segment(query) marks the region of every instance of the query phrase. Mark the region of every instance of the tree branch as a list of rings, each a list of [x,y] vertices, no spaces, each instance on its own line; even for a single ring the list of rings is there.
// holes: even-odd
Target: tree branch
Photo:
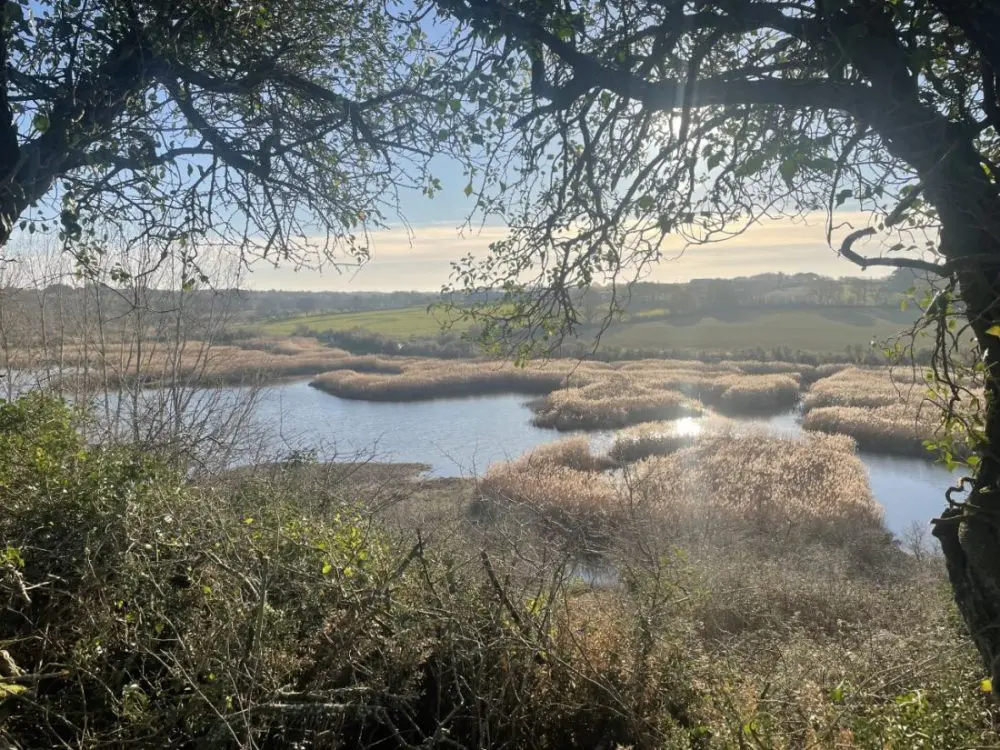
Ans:
[[[472,19],[499,24],[503,32],[525,43],[541,43],[574,70],[574,79],[586,80],[591,88],[606,89],[626,98],[641,102],[645,107],[655,110],[673,110],[680,106],[686,85],[676,80],[649,81],[625,69],[611,68],[550,32],[537,22],[526,18],[497,0],[469,0],[460,12]],[[736,104],[767,104],[798,108],[832,109],[844,111],[865,119],[880,106],[868,87],[825,79],[733,81],[722,78],[706,78],[694,82],[689,103],[691,107]]]
[[[268,180],[270,171],[263,165],[246,156],[230,143],[226,139],[220,132],[210,125],[203,115],[197,110],[192,101],[189,91],[182,91],[176,82],[169,82],[167,87],[175,103],[190,123],[212,147],[215,154],[230,166],[252,175],[262,180]]]
[[[950,276],[953,272],[952,263],[937,264],[919,259],[901,258],[868,258],[860,255],[852,249],[853,244],[861,238],[874,235],[876,231],[872,226],[852,232],[844,239],[838,252],[839,255],[856,264],[863,270],[877,266],[883,267],[906,268],[923,271],[942,276]]]

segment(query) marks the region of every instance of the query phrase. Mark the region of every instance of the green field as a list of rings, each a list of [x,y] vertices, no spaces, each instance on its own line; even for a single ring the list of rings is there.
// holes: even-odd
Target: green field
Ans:
[[[641,317],[613,325],[601,340],[610,346],[647,349],[673,349],[691,351],[739,351],[759,347],[769,350],[779,347],[814,353],[843,353],[848,346],[868,347],[873,338],[880,342],[896,335],[909,326],[914,319],[913,313],[869,307],[838,307],[829,309],[741,310],[733,312],[730,318],[652,319]],[[447,319],[444,311],[429,312],[423,307],[410,307],[390,310],[301,316],[262,325],[262,333],[275,336],[292,335],[301,324],[316,332],[361,329],[388,337],[402,339],[437,336],[441,331],[441,323]],[[467,331],[468,321],[457,322],[453,330]]]
[[[914,319],[912,313],[892,313],[880,308],[845,308],[795,310],[741,311],[731,319],[705,317],[684,322],[673,320],[657,320],[629,322],[613,326],[601,339],[609,345],[634,348],[653,348],[710,351],[737,351],[760,347],[769,350],[778,347],[817,353],[843,353],[848,345],[867,347],[873,338],[879,341],[892,337],[909,326]]]
[[[448,312],[440,310],[429,311],[424,307],[409,307],[396,309],[351,313],[339,313],[301,316],[264,324],[261,329],[264,334],[277,336],[293,334],[298,327],[303,325],[316,332],[341,331],[360,329],[389,337],[404,338],[435,336],[442,332],[442,324],[449,320]],[[468,321],[457,321],[452,329],[458,331],[467,330]]]

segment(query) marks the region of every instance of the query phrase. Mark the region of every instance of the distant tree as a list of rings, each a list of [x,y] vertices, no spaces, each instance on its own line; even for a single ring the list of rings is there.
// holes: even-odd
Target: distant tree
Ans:
[[[160,242],[169,251],[195,260],[194,246],[234,245],[247,254],[301,259],[306,253],[332,256],[337,249],[363,255],[365,229],[381,225],[397,209],[400,191],[411,187],[433,192],[438,184],[426,169],[431,156],[451,146],[444,141],[462,115],[452,89],[464,72],[455,50],[437,46],[421,29],[421,9],[385,0],[332,3],[319,0],[236,2],[229,0],[6,0],[0,4],[2,75],[0,92],[0,248],[17,230],[57,229],[84,264],[99,255],[108,231]]]
[[[882,266],[910,269],[938,279],[938,296],[926,299],[922,324],[934,328],[934,364],[946,428],[973,446],[971,492],[935,522],[959,607],[996,684],[1000,676],[1000,130],[1000,4],[991,0],[581,0],[567,3],[532,0],[437,0],[482,42],[498,73],[493,99],[521,134],[481,201],[488,210],[502,203],[514,229],[509,238],[495,244],[485,262],[470,261],[460,269],[459,283],[474,287],[508,285],[507,305],[479,312],[486,331],[526,353],[533,342],[551,343],[579,322],[569,289],[614,278],[629,279],[663,257],[663,238],[675,234],[695,244],[724,239],[761,218],[849,208],[870,212],[871,224],[845,233],[838,253],[863,269]],[[963,369],[957,353],[965,330],[979,345],[974,369]],[[876,235],[892,247],[878,257],[858,251],[856,241]],[[956,410],[971,383],[986,390],[980,409]],[[963,318],[956,332],[948,325],[955,316]]]

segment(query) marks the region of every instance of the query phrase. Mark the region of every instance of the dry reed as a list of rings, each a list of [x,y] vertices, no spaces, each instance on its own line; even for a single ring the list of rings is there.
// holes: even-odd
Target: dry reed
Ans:
[[[546,394],[562,386],[573,373],[574,369],[561,362],[550,366],[516,367],[510,364],[486,361],[455,361],[415,358],[401,358],[390,362],[398,367],[398,372],[389,371],[390,360],[369,360],[366,364],[357,363],[360,358],[351,358],[338,364],[339,369],[333,369],[316,377],[312,383],[314,387],[338,397],[363,400],[402,401],[504,393]]]
[[[923,393],[921,384],[913,371],[904,369],[847,367],[817,381],[813,384],[803,400],[803,410],[807,412],[812,409],[834,406],[849,407],[872,407],[889,406],[905,402],[919,401]]]
[[[613,428],[645,422],[701,414],[701,405],[677,391],[649,385],[646,381],[634,379],[623,373],[617,373],[582,387],[557,390],[536,404],[535,425],[563,430]]]
[[[806,429],[851,436],[856,440],[860,449],[869,452],[921,457],[929,457],[924,442],[935,438],[940,431],[940,421],[931,404],[925,404],[923,408],[914,408],[905,402],[869,408],[834,406],[811,409],[803,418],[803,425]]]
[[[682,448],[689,447],[699,440],[709,435],[734,434],[739,426],[730,420],[719,417],[710,417],[697,420],[675,420],[643,423],[617,432],[612,446],[609,451],[609,457],[618,464],[631,463],[654,456],[662,456],[671,454]]]
[[[480,486],[486,498],[527,507],[547,518],[556,518],[563,524],[569,517],[591,529],[609,530],[638,509],[675,526],[695,520],[703,524],[737,524],[772,532],[787,528],[821,529],[825,534],[849,535],[859,528],[882,529],[881,509],[872,496],[865,469],[856,454],[853,439],[808,432],[796,440],[784,440],[751,431],[743,434],[703,434],[686,447],[677,448],[671,455],[643,460],[622,474],[597,471],[587,467],[600,464],[597,458],[585,458],[582,443],[539,449],[509,463],[491,467]]]
[[[881,525],[881,509],[872,496],[864,466],[854,453],[851,441],[818,434],[805,433],[801,439],[793,441],[779,439],[762,434],[748,434],[741,436],[710,436],[667,457],[650,459],[639,465],[637,488],[644,501],[671,516],[694,516],[778,528],[793,526],[851,527]]]

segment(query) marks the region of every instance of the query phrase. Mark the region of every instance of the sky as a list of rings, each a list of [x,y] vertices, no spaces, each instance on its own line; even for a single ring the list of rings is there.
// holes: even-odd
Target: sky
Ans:
[[[476,232],[459,233],[460,219],[413,225],[409,234],[404,230],[390,230],[374,234],[372,258],[364,267],[343,269],[274,267],[263,263],[256,264],[243,283],[251,289],[282,289],[304,291],[377,291],[410,290],[438,291],[448,281],[452,262],[468,254],[483,254],[491,241],[504,237],[505,229],[498,226],[488,227]],[[694,278],[730,278],[768,272],[800,273],[811,272],[834,277],[863,275],[858,267],[837,255],[826,243],[824,214],[807,215],[805,222],[769,221],[752,227],[742,235],[722,243],[684,249],[681,239],[670,237],[663,247],[665,255],[681,255],[660,263],[645,280],[660,282],[684,282]],[[866,215],[846,212],[837,216],[838,221],[850,221],[855,228],[867,225]],[[879,247],[873,242],[866,245],[859,242],[854,249],[869,255],[878,255]],[[892,269],[870,269],[863,274],[873,277],[884,276]]]

